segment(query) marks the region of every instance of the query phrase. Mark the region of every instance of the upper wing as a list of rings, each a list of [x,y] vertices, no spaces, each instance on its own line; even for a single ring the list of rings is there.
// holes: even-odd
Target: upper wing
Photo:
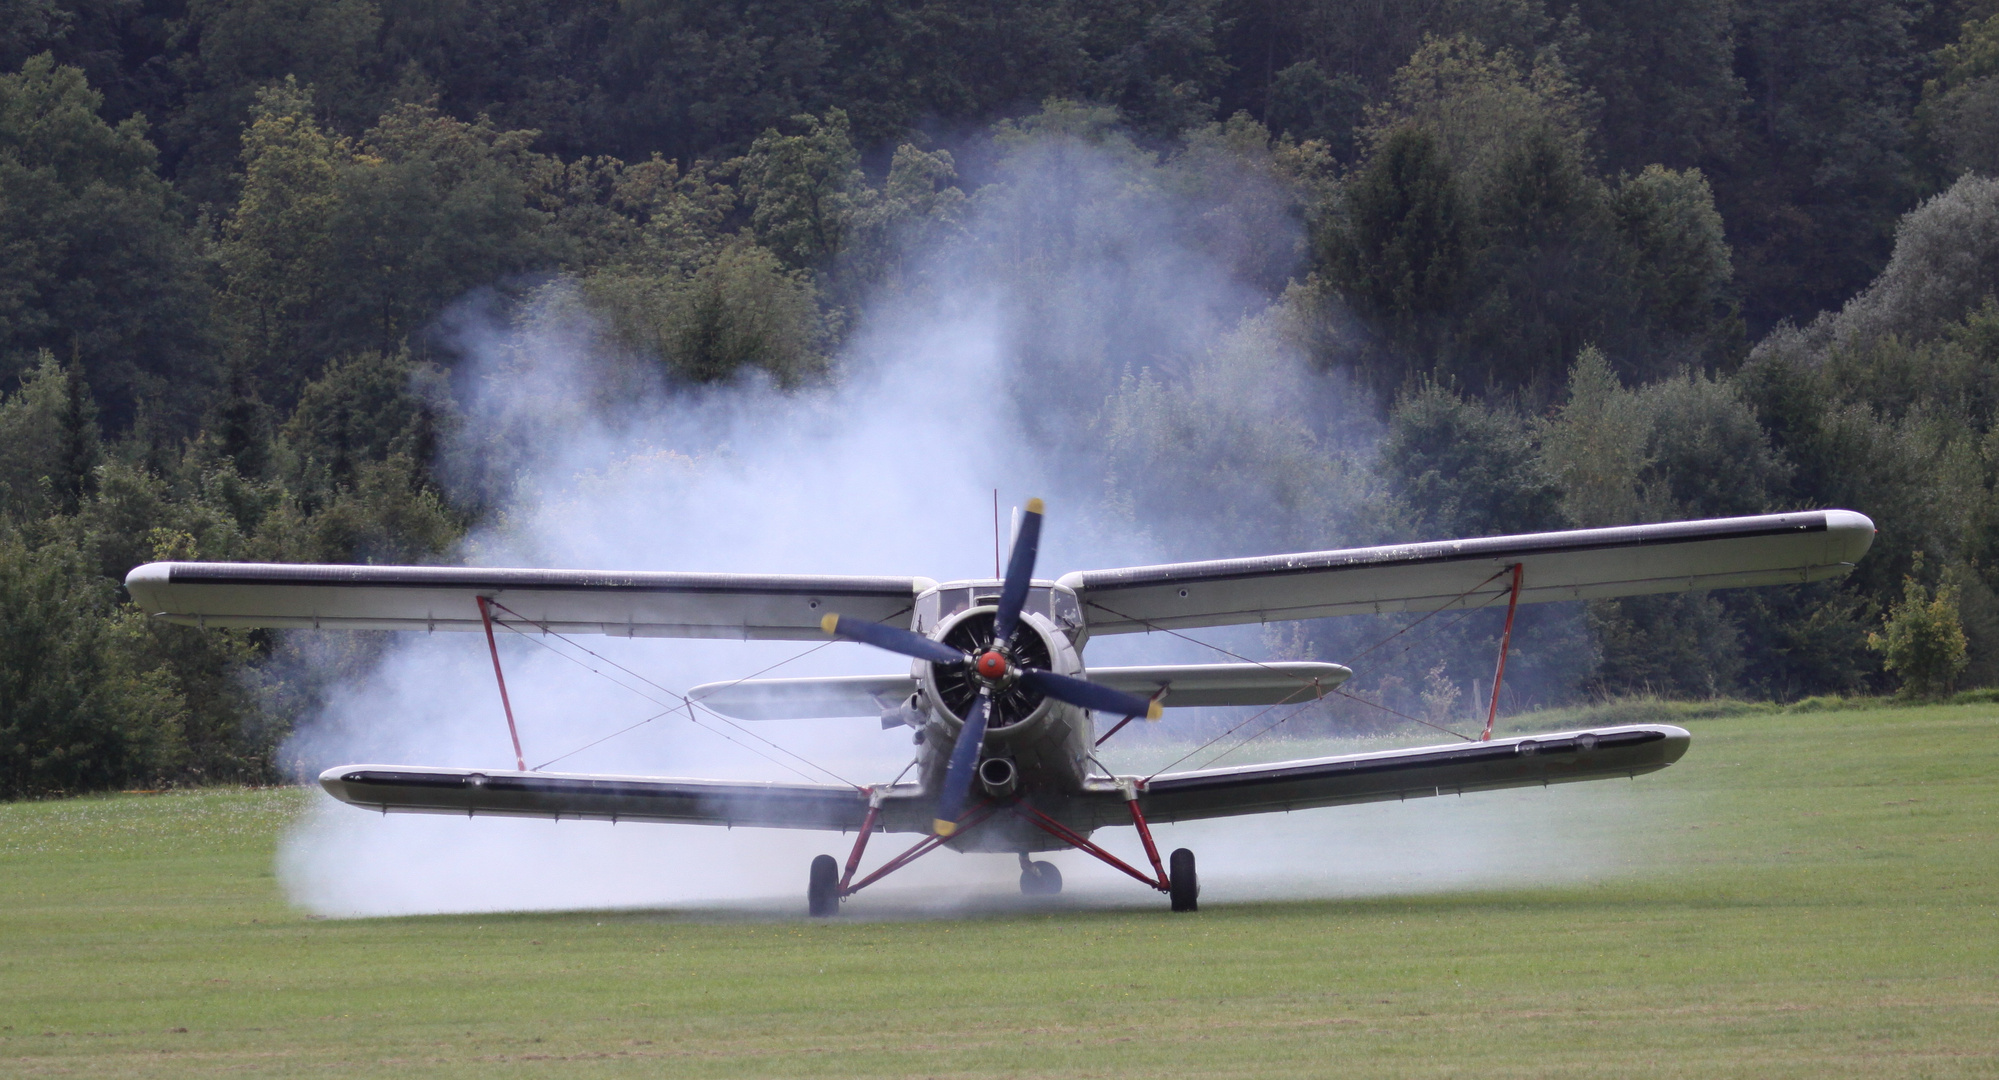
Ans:
[[[1867,550],[1874,534],[1873,522],[1857,512],[1829,510],[1400,545],[1070,573],[1058,582],[1078,594],[1092,633],[1116,633],[1380,612],[1434,610],[1458,603],[1473,607],[1508,592],[1512,565],[1522,567],[1521,602],[1528,603],[1819,580],[1844,574]]]
[[[1161,774],[1140,788],[1140,805],[1148,821],[1178,821],[1628,776],[1655,771],[1677,761],[1688,748],[1690,733],[1669,725],[1638,725],[1479,742]],[[1096,779],[1086,797],[1089,807],[1070,811],[1093,827],[1128,823],[1129,817],[1112,782]]]
[[[146,564],[131,571],[125,583],[144,611],[172,622],[205,626],[370,629],[479,630],[482,624],[476,598],[485,597],[504,606],[493,615],[507,621],[525,621],[559,632],[639,636],[824,640],[820,621],[829,610],[884,623],[908,612],[917,594],[935,584],[924,578],[631,572],[431,567],[168,562]]]
[[[871,798],[865,790],[835,785],[770,783],[367,765],[349,765],[326,770],[319,779],[323,788],[345,803],[379,811],[641,821],[732,826],[851,830],[863,824]],[[927,811],[913,803],[920,800],[916,784],[883,789],[883,827],[893,831],[920,831],[928,829]]]

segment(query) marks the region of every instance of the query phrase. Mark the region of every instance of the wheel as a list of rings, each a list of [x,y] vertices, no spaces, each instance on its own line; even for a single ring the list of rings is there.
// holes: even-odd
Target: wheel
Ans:
[[[1050,863],[1037,861],[1029,863],[1020,876],[1020,890],[1025,895],[1055,895],[1060,893],[1062,888],[1062,877],[1057,867]]]
[[[1169,858],[1169,876],[1171,908],[1174,912],[1192,912],[1198,909],[1199,886],[1194,854],[1187,848],[1173,850]]]
[[[808,912],[811,917],[828,917],[838,914],[839,869],[837,861],[831,855],[821,855],[812,860],[808,890]]]

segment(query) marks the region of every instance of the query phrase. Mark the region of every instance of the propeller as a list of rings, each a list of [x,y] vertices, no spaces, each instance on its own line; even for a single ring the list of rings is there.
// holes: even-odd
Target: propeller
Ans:
[[[919,633],[879,623],[828,614],[820,622],[825,632],[931,663],[947,665],[970,665],[982,689],[969,707],[951,755],[932,828],[939,837],[953,836],[967,799],[986,731],[994,689],[1018,682],[1040,695],[1080,707],[1111,714],[1158,719],[1160,703],[1081,679],[1012,662],[1011,645],[1028,594],[1038,550],[1044,503],[1038,498],[1029,500],[1017,533],[995,613],[993,633],[984,650],[976,656]]]

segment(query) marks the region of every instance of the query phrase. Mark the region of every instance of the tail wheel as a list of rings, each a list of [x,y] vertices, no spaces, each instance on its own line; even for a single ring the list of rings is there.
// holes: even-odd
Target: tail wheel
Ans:
[[[837,861],[831,855],[821,855],[812,860],[808,890],[808,912],[813,917],[828,917],[838,914],[839,868]]]
[[[1171,908],[1174,912],[1192,912],[1198,909],[1197,901],[1199,893],[1199,887],[1194,854],[1188,849],[1183,848],[1172,851],[1169,860],[1169,876]]]
[[[1057,867],[1048,862],[1036,861],[1028,864],[1020,876],[1020,888],[1023,895],[1036,896],[1055,895],[1060,893],[1062,888],[1062,877]]]

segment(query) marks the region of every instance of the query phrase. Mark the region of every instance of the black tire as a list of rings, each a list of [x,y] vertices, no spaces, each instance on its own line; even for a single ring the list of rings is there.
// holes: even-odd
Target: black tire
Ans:
[[[808,911],[811,917],[829,917],[838,914],[839,894],[839,865],[831,855],[821,855],[812,860],[808,890]]]
[[[1035,896],[1060,894],[1062,887],[1062,877],[1057,867],[1050,863],[1037,861],[1029,864],[1029,868],[1023,871],[1020,878],[1020,890],[1025,895]]]
[[[1192,912],[1198,910],[1199,886],[1194,854],[1187,848],[1173,850],[1169,858],[1169,874],[1171,909],[1175,912]]]

